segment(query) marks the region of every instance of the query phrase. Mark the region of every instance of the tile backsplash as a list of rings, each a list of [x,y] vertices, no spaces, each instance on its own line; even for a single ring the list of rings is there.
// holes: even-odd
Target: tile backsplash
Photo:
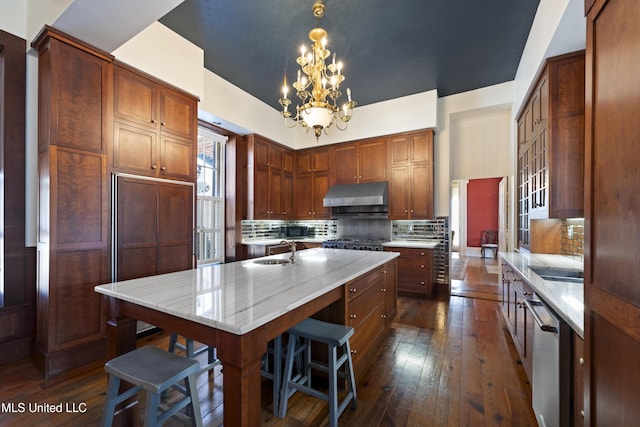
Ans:
[[[326,240],[337,236],[337,220],[242,220],[242,238],[243,242],[247,242],[274,239],[282,238],[280,231],[280,226],[293,225],[297,225],[306,226],[313,230],[313,234],[308,237]]]
[[[440,238],[443,232],[446,232],[446,222],[439,220],[399,220],[397,221],[392,221],[392,240],[401,240],[405,239],[412,240],[423,240],[436,239]]]
[[[560,242],[562,254],[578,261],[584,261],[584,219],[568,219],[563,221],[561,228],[561,238]]]

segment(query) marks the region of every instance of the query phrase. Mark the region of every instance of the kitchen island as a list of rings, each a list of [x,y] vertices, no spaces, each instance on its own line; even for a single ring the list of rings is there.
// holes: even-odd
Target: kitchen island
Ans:
[[[142,320],[169,331],[176,332],[217,348],[219,358],[223,363],[224,383],[224,424],[236,426],[260,426],[260,375],[261,357],[266,352],[267,342],[302,320],[322,311],[324,320],[351,325],[350,311],[359,309],[353,302],[373,300],[365,295],[381,292],[375,309],[383,308],[383,312],[365,324],[360,323],[352,340],[357,341],[361,328],[360,340],[367,345],[360,356],[371,353],[383,332],[388,329],[396,307],[395,283],[396,253],[316,248],[296,253],[295,263],[265,265],[257,263],[272,260],[289,260],[290,253],[233,263],[205,266],[196,269],[96,286],[95,291],[105,295],[107,311],[107,333],[110,358],[132,350],[136,347],[136,320]]]

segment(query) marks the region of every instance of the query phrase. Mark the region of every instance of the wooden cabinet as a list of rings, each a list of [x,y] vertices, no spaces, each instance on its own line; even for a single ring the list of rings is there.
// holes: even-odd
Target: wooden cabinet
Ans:
[[[398,258],[397,275],[397,291],[431,295],[433,288],[433,250],[429,249],[394,247],[387,246],[384,251],[399,252],[401,256]]]
[[[250,135],[248,143],[248,181],[249,185],[248,194],[248,213],[247,218],[256,220],[263,219],[290,219],[293,207],[293,156],[291,151],[258,135]]]
[[[329,148],[323,147],[303,150],[297,153],[295,188],[295,198],[294,219],[330,219],[330,209],[323,206],[323,199],[329,188],[329,166],[330,152]]]
[[[433,130],[427,130],[418,132],[398,135],[388,138],[390,164],[389,177],[389,217],[394,220],[413,219],[431,219],[433,215]]]
[[[194,189],[192,183],[185,183],[161,181],[128,177],[118,177],[116,185],[117,238],[116,243],[116,280],[124,280],[190,269],[194,267],[193,243],[193,221]]]
[[[100,296],[93,290],[96,285],[110,282],[110,181],[107,165],[108,139],[103,125],[108,115],[106,102],[111,85],[110,66],[111,56],[83,45],[48,26],[32,44],[39,54],[38,73],[39,88],[38,101],[38,159],[39,181],[38,225],[37,328],[34,350],[34,362],[47,378],[85,364],[101,360],[106,356],[105,319]]]
[[[114,90],[113,101],[113,171],[157,177],[191,181],[195,179],[196,166],[197,100],[193,98],[161,84],[122,66],[116,64],[113,71],[113,86]]]
[[[572,333],[572,390],[571,394],[572,398],[572,411],[573,427],[581,427],[585,425],[584,420],[584,391],[585,360],[584,341],[580,336],[575,333]]]
[[[331,147],[331,155],[332,163],[331,167],[332,177],[332,185],[339,184],[385,181],[388,179],[387,168],[388,168],[386,142],[385,138],[378,138],[340,144]]]
[[[349,282],[345,286],[347,302],[346,314],[346,324],[354,327],[355,332],[350,341],[351,352],[356,376],[361,373],[377,350],[377,346],[388,331],[391,323],[397,312],[397,298],[393,289],[394,271],[396,271],[396,261],[393,260],[359,278]]]
[[[502,311],[508,328],[510,332],[526,373],[531,381],[533,349],[533,337],[534,319],[524,303],[525,299],[533,299],[534,295],[533,290],[529,284],[525,282],[518,272],[514,270],[511,266],[503,261],[501,269],[502,291],[501,300]]]
[[[584,217],[583,183],[584,153],[584,50],[548,59],[534,86],[532,91],[518,118],[518,234],[519,246],[529,248],[530,219],[565,218]]]
[[[638,194],[640,151],[640,91],[638,87],[639,64],[637,50],[640,45],[640,2],[629,0],[587,0],[584,6],[589,6],[587,18],[586,110],[585,191],[585,260],[584,264],[585,316],[585,425],[598,426],[606,425],[615,426],[634,424],[640,417],[638,398],[640,394],[640,295],[638,285],[640,263],[637,256],[640,239],[640,198]]]

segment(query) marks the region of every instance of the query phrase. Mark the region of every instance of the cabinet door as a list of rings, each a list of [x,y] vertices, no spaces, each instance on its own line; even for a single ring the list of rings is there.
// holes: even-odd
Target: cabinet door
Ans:
[[[312,162],[314,172],[324,172],[328,173],[330,168],[330,152],[329,148],[317,148],[312,151],[312,155],[313,163]]]
[[[283,172],[282,189],[282,219],[295,219],[294,214],[294,191],[293,187],[294,185],[293,174],[288,172]]]
[[[315,219],[330,219],[331,215],[331,209],[323,206],[323,199],[330,187],[328,173],[319,173],[313,175],[313,214]]]
[[[167,183],[158,183],[158,202],[157,207],[158,229],[157,274],[179,271],[193,268],[194,263],[193,244],[193,231],[194,191],[193,186]]]
[[[197,105],[195,101],[174,91],[162,88],[160,92],[160,127],[161,131],[173,134],[188,139],[194,139],[197,132]]]
[[[366,182],[387,181],[387,153],[385,139],[368,142],[358,143],[358,182]]]
[[[283,150],[282,157],[282,167],[283,171],[293,173],[294,169],[294,162],[293,160],[294,156],[292,151],[288,150]]]
[[[389,188],[389,217],[393,220],[397,220],[408,219],[408,205],[410,188],[409,165],[392,167],[390,171]]]
[[[268,203],[269,207],[269,219],[282,219],[283,184],[283,174],[282,169],[278,169],[274,167],[269,167],[268,179],[269,193],[269,199]]]
[[[157,158],[156,145],[157,134],[155,130],[142,127],[138,127],[114,121],[113,148],[113,169],[117,172],[127,172],[140,175],[151,176],[156,176],[158,165]]]
[[[389,138],[388,143],[389,147],[390,163],[392,165],[403,165],[407,163],[409,159],[409,141],[406,135],[400,135]]]
[[[385,264],[384,268],[385,280],[385,285],[384,289],[385,295],[385,318],[387,325],[390,325],[397,313],[397,298],[396,279],[397,261],[395,260]]]
[[[149,276],[156,274],[157,268],[158,216],[157,208],[158,200],[157,185],[154,181],[125,178],[120,178],[118,183],[117,198],[117,265],[116,280],[125,280]]]
[[[256,162],[254,166],[254,184],[253,182],[254,189],[253,193],[254,197],[253,204],[250,199],[249,203],[253,208],[253,212],[252,219],[258,220],[259,219],[269,219],[270,212],[269,199],[270,192],[269,173],[269,167],[265,164],[258,163]]]
[[[299,174],[304,173],[308,173],[312,172],[313,165],[313,161],[312,154],[311,150],[303,150],[296,153],[296,172]]]
[[[345,144],[337,147],[333,148],[333,174],[334,184],[356,183],[358,178],[357,175],[357,148],[356,144]]]
[[[409,208],[410,219],[431,219],[433,215],[433,184],[432,169],[428,163],[422,164],[413,164],[410,169],[410,182],[411,194],[410,192],[411,202]]]
[[[157,111],[157,84],[139,75],[116,66],[113,72],[114,79],[113,110],[114,117],[119,118],[155,129],[157,125],[158,116]]]
[[[195,181],[195,160],[196,160],[194,144],[190,141],[166,135],[161,135],[160,140],[160,163],[158,176],[164,178],[171,178],[191,181]]]
[[[413,162],[427,162],[432,163],[433,157],[433,131],[428,131],[409,136],[410,145],[409,146],[410,151],[409,154],[409,160]]]
[[[312,219],[313,191],[313,174],[300,174],[296,176],[295,187],[295,219]]]

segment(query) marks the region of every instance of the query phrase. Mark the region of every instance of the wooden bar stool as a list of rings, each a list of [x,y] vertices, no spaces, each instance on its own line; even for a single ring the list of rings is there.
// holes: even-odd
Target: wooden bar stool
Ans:
[[[195,381],[195,376],[200,368],[198,361],[169,353],[152,346],[145,346],[110,360],[105,365],[105,370],[109,375],[108,385],[103,414],[103,426],[112,426],[116,405],[134,396],[142,390],[146,390],[145,419],[145,426],[159,426],[170,417],[175,415],[185,407],[193,425],[202,427],[202,420]],[[170,407],[161,404],[161,394],[166,390],[179,384],[182,380],[185,384],[184,391],[177,387],[186,395]],[[135,386],[119,394],[121,379]]]
[[[354,328],[347,326],[325,322],[310,318],[305,320],[288,330],[289,335],[280,404],[280,416],[285,418],[287,409],[288,400],[297,390],[329,402],[329,423],[331,427],[337,426],[338,419],[349,403],[355,410],[357,396],[350,349],[349,338],[354,334]],[[327,373],[329,380],[328,395],[311,387],[311,379],[313,368]],[[326,344],[328,348],[328,366],[311,360],[311,345],[313,341]],[[338,401],[338,377],[347,379],[347,392],[340,405]],[[292,376],[294,358],[303,353],[303,369],[293,377]],[[342,350],[338,357],[338,349]]]

